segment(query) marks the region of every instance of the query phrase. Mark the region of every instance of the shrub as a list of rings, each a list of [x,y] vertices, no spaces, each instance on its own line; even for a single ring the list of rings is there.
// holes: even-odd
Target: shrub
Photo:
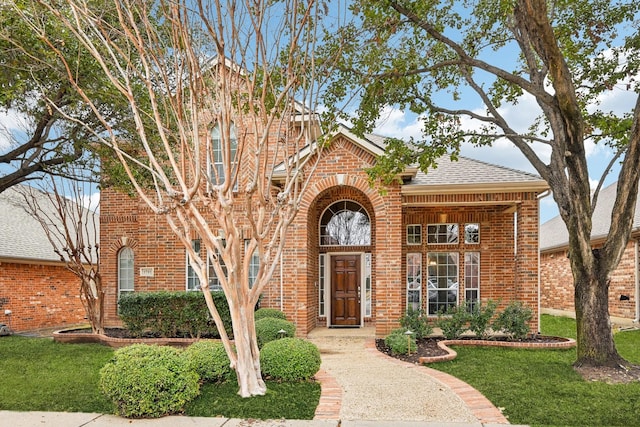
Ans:
[[[473,305],[468,303],[468,310],[470,314],[469,319],[469,330],[473,332],[479,339],[486,339],[490,328],[490,323],[492,318],[495,313],[498,304],[490,299],[484,306],[479,302]]]
[[[501,331],[507,335],[511,339],[521,340],[525,338],[530,331],[528,323],[531,319],[533,315],[532,310],[525,306],[520,302],[512,302],[501,312],[493,323],[492,328],[497,331]]]
[[[230,360],[222,343],[218,341],[199,341],[192,344],[185,349],[183,354],[186,359],[190,369],[194,370],[203,382],[224,382],[232,376],[233,371],[230,366]]]
[[[296,381],[307,380],[317,373],[320,368],[321,360],[320,353],[316,345],[308,341],[298,338],[284,338],[266,343],[262,349],[260,355],[260,360],[263,374],[272,378],[287,381]]]
[[[277,309],[271,308],[260,308],[254,312],[254,317],[256,321],[265,318],[277,318],[287,320],[285,313]]]
[[[465,305],[458,306],[449,306],[446,311],[442,312],[443,311],[438,312],[437,326],[441,328],[443,334],[446,339],[454,339],[458,338],[468,329],[467,326],[470,317]]]
[[[424,311],[420,309],[416,310],[410,308],[400,320],[401,326],[406,330],[414,332],[416,339],[425,338],[433,333],[433,327]]]
[[[203,296],[201,292],[163,292],[136,292],[124,293],[119,300],[119,316],[126,328],[135,336],[142,336],[143,333],[148,332],[156,336],[167,337],[178,337],[185,336],[195,338],[199,338],[203,336],[220,337],[217,329],[211,318]],[[211,294],[228,334],[232,336],[231,319],[228,304],[223,292],[214,290]]]
[[[406,354],[410,351],[413,352],[417,351],[417,347],[415,334],[407,335],[405,333],[407,330],[404,328],[400,328],[392,331],[385,339],[385,343],[391,350],[392,354],[397,355],[402,354]]]
[[[294,337],[296,328],[292,322],[281,319],[268,317],[256,321],[255,325],[258,344],[261,348],[267,343],[271,341],[286,337]],[[284,330],[285,334],[280,333],[279,330]]]
[[[136,344],[115,351],[114,356],[100,371],[100,387],[103,393],[114,402],[118,416],[137,418],[154,418],[182,411],[185,404],[197,396],[199,392],[198,374],[190,369],[186,361],[182,356],[180,350],[170,347],[153,346],[141,344]]]

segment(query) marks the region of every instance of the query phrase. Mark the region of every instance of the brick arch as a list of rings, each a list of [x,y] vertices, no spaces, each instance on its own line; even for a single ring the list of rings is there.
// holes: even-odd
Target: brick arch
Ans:
[[[127,236],[123,236],[118,238],[109,245],[108,249],[109,253],[113,254],[117,254],[121,249],[125,247],[129,247],[135,251],[135,249],[139,243],[137,239]]]

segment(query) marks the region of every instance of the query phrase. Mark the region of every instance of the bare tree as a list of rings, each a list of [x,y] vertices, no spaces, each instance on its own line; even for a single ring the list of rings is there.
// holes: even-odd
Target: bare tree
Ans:
[[[263,395],[266,390],[261,374],[253,311],[260,295],[269,281],[281,257],[288,228],[294,218],[322,148],[318,118],[314,113],[323,78],[329,76],[328,61],[321,70],[312,55],[325,4],[315,1],[203,1],[146,2],[142,0],[114,1],[112,12],[100,13],[82,0],[65,0],[56,3],[40,0],[33,5],[47,8],[52,17],[63,24],[100,65],[110,84],[127,100],[141,144],[123,144],[108,120],[92,100],[72,66],[68,66],[68,79],[101,121],[107,132],[96,136],[113,149],[137,193],[153,212],[164,218],[188,252],[191,265],[199,278],[205,299],[237,374],[241,396]],[[207,255],[229,303],[232,318],[234,347],[231,343],[208,289]],[[27,10],[22,17],[54,52],[59,48]],[[261,262],[252,288],[249,284],[250,260],[256,252]],[[200,239],[204,250],[196,254],[191,245],[192,238]]]
[[[66,265],[68,269],[80,279],[80,297],[93,333],[104,333],[104,293],[100,271],[99,256],[99,226],[96,212],[99,204],[97,200],[89,206],[92,192],[97,190],[90,180],[80,181],[61,180],[51,177],[40,181],[40,189],[27,186],[18,187],[25,201],[24,209],[40,223],[54,251]],[[78,176],[77,172],[71,174]]]

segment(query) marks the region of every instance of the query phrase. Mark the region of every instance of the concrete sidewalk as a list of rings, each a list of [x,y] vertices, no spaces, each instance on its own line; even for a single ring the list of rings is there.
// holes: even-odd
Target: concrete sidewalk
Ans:
[[[143,419],[137,420],[127,419],[112,415],[106,415],[94,413],[36,412],[0,411],[0,426],[13,427],[32,427],[36,426],[53,427],[116,427],[135,426],[162,427],[316,427],[504,427],[504,424],[461,423],[455,422],[389,421],[369,421],[345,420],[341,422],[337,420],[247,420],[223,418],[171,416],[155,419]]]

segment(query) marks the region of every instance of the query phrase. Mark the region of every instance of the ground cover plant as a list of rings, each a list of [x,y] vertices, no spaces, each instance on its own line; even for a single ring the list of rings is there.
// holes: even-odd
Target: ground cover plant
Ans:
[[[114,405],[99,391],[99,371],[114,355],[114,349],[98,344],[65,344],[55,342],[49,338],[35,338],[14,335],[0,338],[0,371],[2,375],[0,382],[0,410],[31,411],[55,411],[80,412],[115,413]],[[202,385],[199,395],[185,407],[185,413],[190,416],[218,416],[263,419],[273,418],[312,419],[320,397],[320,385],[315,382],[302,382],[282,383],[267,381],[267,392],[265,396],[243,399],[237,395],[237,385],[233,380],[222,384],[207,383]]]
[[[449,362],[432,364],[430,367],[452,374],[473,386],[486,396],[495,406],[502,408],[512,424],[528,424],[534,426],[607,426],[637,425],[640,412],[640,383],[612,384],[584,380],[571,366],[576,359],[576,350],[535,350],[456,346],[457,358]],[[615,339],[619,352],[632,363],[640,364],[640,331],[616,333]],[[575,337],[575,320],[568,318],[542,315],[542,334],[549,335]]]

